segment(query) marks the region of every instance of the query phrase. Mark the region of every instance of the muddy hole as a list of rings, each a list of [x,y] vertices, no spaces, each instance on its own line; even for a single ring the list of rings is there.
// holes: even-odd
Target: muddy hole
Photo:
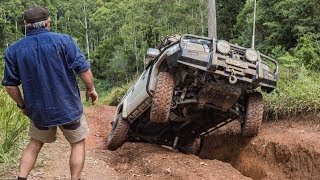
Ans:
[[[230,164],[245,176],[255,179],[320,179],[320,158],[319,143],[315,140],[319,138],[319,133],[315,132],[298,129],[291,129],[287,127],[275,127],[265,126],[259,135],[253,138],[242,137],[240,134],[240,124],[234,124],[229,127],[226,127],[205,138],[202,150],[199,156],[204,159],[219,160]],[[234,127],[239,126],[239,128]]]
[[[239,157],[241,150],[245,148],[250,143],[250,138],[244,138],[239,135],[219,134],[215,134],[205,138],[202,151],[199,155],[201,158],[214,160],[215,159],[225,162],[230,164],[244,175],[256,179],[261,179],[266,177],[266,172],[265,174],[264,169],[260,168],[253,164],[251,164],[250,159],[246,159],[248,161],[239,163]]]

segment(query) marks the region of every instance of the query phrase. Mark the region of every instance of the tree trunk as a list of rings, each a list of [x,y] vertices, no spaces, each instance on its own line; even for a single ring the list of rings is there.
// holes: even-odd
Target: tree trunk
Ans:
[[[217,27],[216,18],[216,1],[214,0],[209,0],[208,5],[208,12],[209,10],[208,15],[208,36],[211,37],[217,38],[217,29],[216,25]]]
[[[203,37],[204,35],[204,21],[203,10],[202,12],[201,8],[198,9],[200,9],[201,21],[201,33]]]
[[[129,83],[128,74],[126,70],[125,74],[127,85]]]
[[[68,15],[67,14],[67,18],[68,22],[67,20],[66,25],[67,33],[70,33],[69,28],[70,16]]]
[[[195,29],[194,16],[194,10],[192,7],[192,34],[195,34]]]
[[[55,15],[55,31],[58,32],[58,26],[57,28],[58,24],[58,17],[57,19],[58,15],[58,10]]]
[[[134,47],[136,62],[136,73],[138,76],[139,72],[139,68],[138,57],[137,50],[138,52],[137,48],[137,44],[136,31],[136,27],[134,27]]]
[[[87,16],[86,7],[85,0],[84,3],[84,15],[85,15],[84,19],[85,31],[85,35],[86,45],[85,49],[86,47],[87,58],[90,59],[90,49],[89,42],[88,27]]]
[[[18,39],[17,35],[18,31],[18,22],[16,18],[15,20],[15,39],[17,40]]]

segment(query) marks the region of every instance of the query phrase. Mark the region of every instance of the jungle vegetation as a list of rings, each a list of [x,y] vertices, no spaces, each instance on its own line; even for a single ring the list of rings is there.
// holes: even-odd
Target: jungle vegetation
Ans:
[[[0,4],[0,53],[1,59],[6,48],[16,41],[25,36],[25,32],[23,20],[23,13],[26,7],[36,4],[44,6],[50,11],[52,22],[51,31],[68,34],[76,40],[83,52],[91,63],[99,93],[103,96],[99,104],[110,103],[115,104],[132,81],[143,71],[143,59],[148,47],[154,47],[163,38],[169,35],[188,33],[207,36],[207,0],[79,0],[2,0]],[[276,59],[280,64],[281,70],[277,89],[271,94],[264,96],[269,114],[274,117],[310,112],[317,112],[320,107],[320,10],[320,0],[257,0],[257,14],[256,49]],[[251,47],[251,41],[253,18],[253,0],[217,0],[218,39],[223,39],[247,47]],[[4,89],[0,87],[0,176],[5,168],[16,164],[12,157],[17,153],[13,149],[19,146],[26,138],[20,133],[26,130],[28,120],[20,114],[14,103],[7,95]],[[3,61],[0,61],[0,80],[3,76]]]

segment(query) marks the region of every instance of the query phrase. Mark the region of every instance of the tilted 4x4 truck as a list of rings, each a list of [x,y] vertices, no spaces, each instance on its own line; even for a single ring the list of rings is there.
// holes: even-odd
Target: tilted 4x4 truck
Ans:
[[[149,48],[147,55],[152,58],[141,75],[135,83],[127,92],[117,107],[115,117],[112,123],[112,129],[109,135],[107,146],[108,150],[116,150],[127,141],[141,141],[174,147],[183,152],[196,154],[201,148],[202,137],[211,132],[234,120],[240,121],[243,136],[256,136],[260,129],[263,116],[263,109],[262,94],[255,90],[259,87],[268,94],[275,89],[278,73],[278,65],[275,60],[253,49],[230,44],[226,41],[217,39],[185,34],[166,38],[156,49]]]

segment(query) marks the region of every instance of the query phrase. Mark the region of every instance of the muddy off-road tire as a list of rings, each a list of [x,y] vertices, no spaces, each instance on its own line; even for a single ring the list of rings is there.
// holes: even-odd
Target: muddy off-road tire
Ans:
[[[245,119],[243,123],[242,130],[242,134],[243,136],[250,137],[258,135],[258,134],[260,130],[263,117],[263,113],[264,109],[262,94],[258,92],[254,92],[256,93],[249,94],[248,97],[247,107],[246,111],[246,115]]]
[[[114,122],[112,126],[112,129],[108,137],[107,148],[109,150],[114,151],[116,150],[123,145],[126,141],[128,132],[129,132],[130,126],[129,122],[126,121],[122,119],[121,114],[117,116],[117,121]]]
[[[157,123],[165,123],[168,121],[169,113],[171,108],[171,104],[173,95],[174,82],[174,78],[172,74],[167,72],[160,72],[157,78],[157,82],[155,92],[152,101],[151,106],[150,117],[150,121]]]

